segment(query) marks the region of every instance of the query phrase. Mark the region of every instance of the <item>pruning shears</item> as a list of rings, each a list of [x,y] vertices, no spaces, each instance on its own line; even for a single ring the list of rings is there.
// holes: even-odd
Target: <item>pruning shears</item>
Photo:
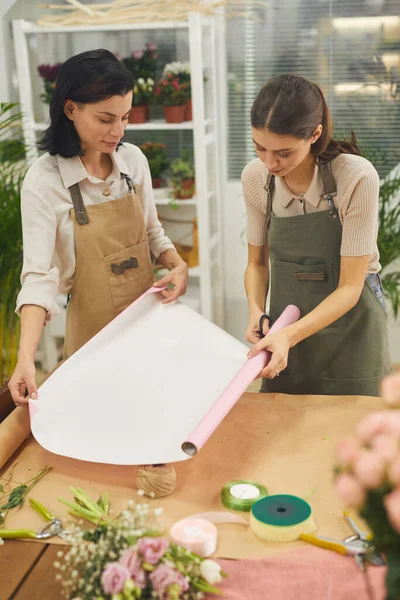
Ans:
[[[69,533],[63,528],[61,520],[50,513],[42,504],[35,500],[29,499],[30,507],[42,517],[45,522],[43,526],[36,531],[25,529],[0,529],[0,539],[27,539],[46,540],[58,536],[64,539],[68,539]]]
[[[342,516],[354,533],[350,536],[341,541],[326,537],[307,534],[301,534],[300,538],[305,541],[319,547],[331,550],[343,555],[353,556],[362,571],[365,571],[365,565],[366,561],[377,566],[384,566],[386,562],[382,555],[376,551],[373,543],[372,534],[366,530],[358,521],[356,517],[352,516],[348,511],[344,511]]]

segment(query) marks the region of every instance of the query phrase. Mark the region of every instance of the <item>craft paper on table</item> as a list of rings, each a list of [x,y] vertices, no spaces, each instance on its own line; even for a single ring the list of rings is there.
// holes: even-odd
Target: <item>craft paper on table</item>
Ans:
[[[124,311],[56,370],[40,388],[38,399],[29,401],[32,432],[38,442],[50,452],[77,459],[100,463],[129,465],[167,463],[185,460],[198,451],[267,362],[267,353],[263,352],[253,359],[247,360],[248,347],[179,301],[165,306],[158,289],[152,288]],[[298,319],[300,311],[292,306],[287,308],[271,330],[276,330]]]

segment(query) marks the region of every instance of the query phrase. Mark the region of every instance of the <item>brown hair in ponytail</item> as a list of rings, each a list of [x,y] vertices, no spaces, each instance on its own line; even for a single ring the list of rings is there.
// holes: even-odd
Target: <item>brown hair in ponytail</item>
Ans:
[[[316,84],[302,77],[289,74],[285,74],[270,79],[263,87],[255,99],[251,111],[251,125],[258,130],[266,128],[273,133],[280,135],[290,135],[299,139],[310,139],[316,129],[321,123],[323,128],[321,136],[311,147],[312,154],[321,162],[329,162],[342,153],[361,155],[356,142],[356,136],[352,130],[350,140],[336,141],[332,136],[332,123],[331,114],[321,88]]]

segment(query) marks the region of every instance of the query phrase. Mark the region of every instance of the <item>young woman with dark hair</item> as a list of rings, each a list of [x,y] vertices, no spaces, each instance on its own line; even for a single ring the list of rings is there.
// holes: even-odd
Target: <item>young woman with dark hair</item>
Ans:
[[[50,124],[41,141],[41,149],[46,151],[30,168],[24,181],[21,197],[24,255],[21,290],[17,302],[17,311],[21,316],[21,336],[18,362],[9,386],[14,402],[21,406],[27,405],[26,392],[32,399],[37,396],[34,357],[43,326],[60,312],[55,298],[58,292],[71,295],[67,313],[64,359],[69,357],[153,284],[154,277],[152,261],[156,260],[170,271],[157,285],[173,284],[174,289],[164,291],[164,302],[171,302],[186,292],[188,269],[165,234],[157,216],[147,159],[137,146],[121,142],[131,109],[133,81],[128,69],[108,50],[96,50],[82,53],[67,60],[60,69],[50,108]]]
[[[390,371],[386,315],[380,276],[379,254],[377,249],[379,177],[371,163],[361,157],[353,132],[350,141],[333,140],[330,112],[321,88],[304,78],[292,74],[272,78],[260,91],[251,109],[252,136],[258,157],[247,165],[241,175],[248,216],[248,265],[244,276],[250,316],[246,339],[255,344],[249,354],[253,356],[263,349],[272,352],[270,363],[263,371],[262,391],[298,394],[379,395],[380,379]],[[302,313],[299,321],[279,332],[265,336],[272,321],[276,319],[288,304],[296,304]],[[265,315],[265,304],[270,283],[270,315]]]

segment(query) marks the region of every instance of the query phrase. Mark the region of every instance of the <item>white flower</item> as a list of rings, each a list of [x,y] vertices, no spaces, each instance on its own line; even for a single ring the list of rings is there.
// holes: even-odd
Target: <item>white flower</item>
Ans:
[[[144,85],[145,82],[143,78],[139,78],[137,81],[139,85]]]
[[[147,84],[151,86],[155,85],[154,84],[154,80],[153,80],[150,78],[147,79]]]
[[[210,559],[206,559],[201,563],[200,568],[200,572],[202,576],[209,584],[213,585],[222,582],[221,569],[220,565],[216,562]]]

